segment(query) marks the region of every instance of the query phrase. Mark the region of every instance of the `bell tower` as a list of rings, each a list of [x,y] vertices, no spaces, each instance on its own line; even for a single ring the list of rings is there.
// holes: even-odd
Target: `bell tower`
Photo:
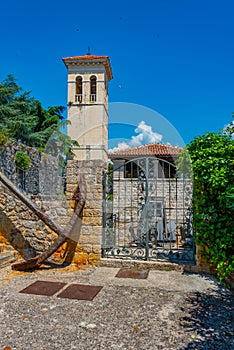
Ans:
[[[89,54],[82,56],[75,56],[62,59],[67,68],[68,72],[68,119],[70,123],[68,126],[68,135],[73,139],[78,141],[80,147],[75,147],[73,150],[77,160],[100,160],[107,161],[108,141],[108,83],[113,77],[109,57],[107,56],[99,56]]]

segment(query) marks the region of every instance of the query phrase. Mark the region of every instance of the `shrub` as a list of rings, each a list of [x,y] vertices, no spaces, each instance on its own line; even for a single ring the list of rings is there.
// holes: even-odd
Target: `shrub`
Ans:
[[[5,145],[6,141],[7,143],[8,137],[5,132],[4,133],[1,129],[0,132],[0,146],[1,146]]]
[[[219,133],[207,133],[200,137],[196,137],[187,147],[191,158],[193,170],[194,182],[194,226],[196,234],[196,241],[199,245],[204,247],[204,254],[208,261],[216,266],[219,279],[222,280],[228,275],[234,272],[234,224],[233,220],[234,164],[234,141],[230,136]]]
[[[31,161],[30,163],[30,159],[29,157],[26,153],[22,151],[18,151],[15,156],[14,161],[17,167],[21,169],[21,170],[25,170],[25,171],[29,169],[30,165]]]

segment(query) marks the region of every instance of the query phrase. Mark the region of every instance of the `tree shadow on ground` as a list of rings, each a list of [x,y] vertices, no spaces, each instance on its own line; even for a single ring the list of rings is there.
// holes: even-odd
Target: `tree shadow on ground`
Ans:
[[[209,291],[205,293],[198,292],[189,294],[185,301],[185,303],[181,309],[186,314],[181,320],[181,325],[185,331],[192,333],[193,340],[189,342],[187,346],[178,348],[181,350],[189,350],[193,349],[200,350],[227,350],[234,349],[234,294],[227,290],[220,289],[215,292]]]

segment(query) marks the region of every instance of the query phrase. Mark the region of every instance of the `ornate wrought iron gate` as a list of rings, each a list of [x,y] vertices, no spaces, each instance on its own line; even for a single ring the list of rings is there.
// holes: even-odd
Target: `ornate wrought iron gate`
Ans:
[[[190,178],[176,177],[176,169],[174,165],[162,159],[148,157],[135,159],[127,162],[123,161],[115,162],[111,171],[104,173],[103,182],[103,234],[102,251],[103,257],[114,258],[127,258],[147,260],[156,259],[164,259],[175,262],[182,263],[194,263],[194,242],[192,224],[191,201],[192,203],[192,183]]]

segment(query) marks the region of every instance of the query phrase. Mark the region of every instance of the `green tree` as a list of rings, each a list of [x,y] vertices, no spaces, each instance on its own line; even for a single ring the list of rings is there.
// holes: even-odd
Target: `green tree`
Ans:
[[[64,107],[60,106],[55,106],[44,109],[39,101],[30,96],[30,92],[25,92],[22,88],[18,86],[15,79],[12,75],[8,75],[6,79],[0,84],[0,142],[3,143],[7,138],[11,138],[30,146],[38,148],[43,151],[49,139],[56,133],[56,139],[59,139],[60,143],[60,151],[65,154],[73,153],[71,150],[73,145],[79,145],[76,141],[71,140],[68,136],[63,134],[61,130],[67,122],[63,117]]]
[[[63,125],[67,123],[63,117],[64,107],[60,106],[49,107],[47,110],[43,108],[40,102],[36,100],[35,102],[35,106],[31,109],[29,118],[31,122],[31,132],[28,134],[21,135],[21,141],[33,147],[37,147],[43,149],[51,136],[55,131],[60,129]]]
[[[0,84],[0,128],[2,133],[9,137],[17,139],[21,134],[25,134],[30,131],[32,122],[29,117],[31,108],[33,108],[34,103],[34,99],[29,96],[31,95],[27,92],[24,92],[16,83],[15,79],[12,75],[8,75],[6,79]]]
[[[209,262],[216,265],[219,278],[222,279],[226,276],[234,271],[234,236],[233,203],[234,165],[234,141],[230,135],[219,133],[207,133],[204,135],[196,138],[187,146],[192,162],[194,182],[194,223],[196,234],[196,240],[199,245],[205,247],[204,251]]]

